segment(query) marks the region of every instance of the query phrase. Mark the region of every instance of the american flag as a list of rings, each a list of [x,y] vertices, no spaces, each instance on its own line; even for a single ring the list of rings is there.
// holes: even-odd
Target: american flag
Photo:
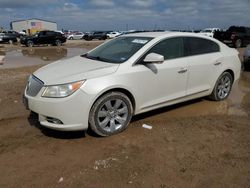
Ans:
[[[31,27],[35,29],[41,29],[42,27],[42,22],[31,22]]]

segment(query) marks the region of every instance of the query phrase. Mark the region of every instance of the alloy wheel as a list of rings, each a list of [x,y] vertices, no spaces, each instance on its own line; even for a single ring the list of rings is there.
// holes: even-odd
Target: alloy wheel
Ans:
[[[231,84],[231,79],[226,75],[224,75],[220,80],[218,84],[217,91],[217,95],[220,99],[224,99],[225,98],[229,95],[231,88],[232,82]]]
[[[97,121],[100,127],[104,130],[112,133],[116,131],[122,127],[126,124],[128,117],[128,107],[124,101],[120,99],[116,99],[112,100],[109,100],[104,103],[99,109],[97,113]]]

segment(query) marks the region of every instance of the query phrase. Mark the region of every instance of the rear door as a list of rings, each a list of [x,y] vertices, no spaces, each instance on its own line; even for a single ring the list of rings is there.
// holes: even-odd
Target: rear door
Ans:
[[[55,32],[51,31],[47,31],[46,33],[45,44],[54,44],[57,37]]]
[[[187,91],[187,95],[197,94],[198,93],[207,91],[214,87],[214,83],[217,78],[223,63],[223,58],[220,52],[220,48],[218,44],[211,40],[197,37],[184,37],[184,52],[187,60],[188,66],[188,74]]]
[[[46,44],[46,40],[47,42],[46,37],[46,31],[43,31],[39,32],[37,39],[37,41],[34,41],[35,43],[40,44]]]

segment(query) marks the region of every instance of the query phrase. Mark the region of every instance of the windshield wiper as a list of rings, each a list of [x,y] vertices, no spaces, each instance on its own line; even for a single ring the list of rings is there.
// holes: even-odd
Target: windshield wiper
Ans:
[[[95,57],[96,56],[89,56],[88,54],[85,54],[81,56],[84,57],[95,60],[97,60],[105,62],[111,63],[110,60],[99,56]]]

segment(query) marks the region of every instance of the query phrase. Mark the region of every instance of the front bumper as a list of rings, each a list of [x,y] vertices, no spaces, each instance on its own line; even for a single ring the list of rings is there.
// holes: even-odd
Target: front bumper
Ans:
[[[77,91],[70,96],[63,98],[48,98],[40,97],[45,88],[43,87],[39,93],[34,97],[27,95],[25,88],[24,99],[27,104],[27,108],[39,115],[39,121],[41,125],[51,129],[63,131],[69,131],[86,130],[88,127],[88,121],[89,113],[92,103],[90,102],[94,100],[94,96],[86,93],[81,89]],[[61,123],[50,122],[51,118],[55,119],[60,120]]]

